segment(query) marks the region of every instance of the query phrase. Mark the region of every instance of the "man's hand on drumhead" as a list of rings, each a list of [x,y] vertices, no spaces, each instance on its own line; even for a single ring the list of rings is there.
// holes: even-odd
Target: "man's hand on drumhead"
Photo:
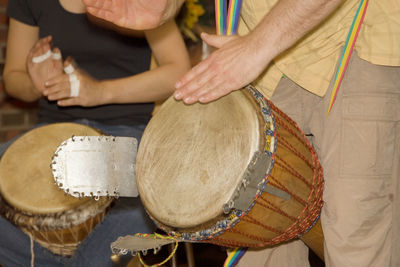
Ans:
[[[217,99],[234,91],[242,88],[257,78],[270,61],[260,59],[254,46],[254,41],[250,35],[244,36],[219,36],[202,33],[201,37],[208,45],[213,46],[219,49],[212,53],[209,57],[198,64],[182,77],[175,85],[176,89],[174,96],[176,100],[182,100],[187,104],[191,104],[196,102],[207,103]]]
[[[184,0],[81,0],[86,6],[89,13],[95,16],[115,24],[119,26],[136,30],[143,30],[155,28],[163,24],[170,19],[174,17]]]

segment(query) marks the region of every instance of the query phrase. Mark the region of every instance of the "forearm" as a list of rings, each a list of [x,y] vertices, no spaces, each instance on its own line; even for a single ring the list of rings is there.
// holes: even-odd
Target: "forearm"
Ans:
[[[175,90],[174,85],[178,78],[184,74],[189,68],[189,64],[185,65],[177,66],[173,64],[166,64],[152,70],[133,76],[125,78],[112,80],[106,80],[101,82],[102,94],[101,104],[118,103],[135,103],[152,102],[168,98],[173,92]]]
[[[174,22],[171,21],[156,29],[145,32],[146,37],[152,51],[154,57],[158,63],[158,67],[140,74],[128,78],[101,82],[104,86],[104,99],[105,103],[127,103],[150,102],[165,99],[170,96],[175,89],[174,86],[179,77],[189,70],[190,66],[189,56],[179,30]]]
[[[343,0],[279,0],[275,5],[264,17],[261,21],[249,34],[241,36],[218,36],[202,35],[203,40],[210,45],[219,48],[207,58],[197,65],[177,82],[175,96],[176,100],[183,100],[187,105],[197,102],[208,103],[241,88],[255,80],[266,68],[274,58],[292,46],[333,12]]]
[[[38,100],[42,95],[35,89],[33,84],[29,76],[26,72],[21,71],[17,71],[7,72],[5,70],[3,76],[5,87],[6,92],[11,96],[26,102],[32,102]]]
[[[280,0],[249,35],[251,45],[253,45],[254,50],[259,52],[259,59],[268,62],[295,44],[300,39],[332,13],[344,0]]]

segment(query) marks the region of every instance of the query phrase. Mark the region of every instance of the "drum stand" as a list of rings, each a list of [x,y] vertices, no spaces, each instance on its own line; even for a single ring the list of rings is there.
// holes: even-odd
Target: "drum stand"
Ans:
[[[191,267],[195,267],[195,263],[194,259],[193,248],[192,244],[187,242],[184,242],[186,257],[188,265],[186,266]],[[171,267],[177,267],[177,256],[175,252],[171,260]],[[175,244],[170,244],[168,247],[168,249],[170,253],[173,251]]]

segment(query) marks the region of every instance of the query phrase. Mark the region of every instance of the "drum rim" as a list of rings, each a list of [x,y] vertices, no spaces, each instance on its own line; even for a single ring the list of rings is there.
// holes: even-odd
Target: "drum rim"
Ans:
[[[81,129],[86,128],[92,130],[98,134],[103,135],[101,131],[90,126],[73,122],[59,122],[57,123],[52,123],[40,126],[32,129],[26,132],[22,135],[6,149],[0,160],[0,181],[1,181],[1,177],[3,173],[2,168],[5,161],[9,156],[12,151],[13,147],[19,145],[19,139],[23,140],[34,134],[35,134],[39,131],[43,131],[43,129],[48,128],[48,129],[62,127],[76,127]],[[36,210],[34,211],[29,210],[29,207],[20,206],[20,205],[11,199],[10,194],[4,191],[2,187],[2,183],[0,182],[0,194],[6,202],[13,207],[18,209],[27,213],[31,213],[38,212],[38,214],[61,213],[66,210],[59,209],[61,210],[54,212],[45,211],[41,212]],[[85,203],[89,201],[89,199],[82,199],[79,201],[73,201],[76,203],[70,208],[76,208]],[[50,161],[49,163],[49,170],[51,169]]]

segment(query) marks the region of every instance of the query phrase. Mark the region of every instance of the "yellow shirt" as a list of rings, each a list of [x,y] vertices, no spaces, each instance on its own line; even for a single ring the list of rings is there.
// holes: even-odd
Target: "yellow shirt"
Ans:
[[[326,93],[330,81],[335,73],[338,60],[353,19],[361,0],[345,0],[335,12],[328,17],[325,21],[299,41],[296,45],[279,56],[274,61],[253,84],[267,97],[271,97],[277,85],[283,74],[304,88],[317,95],[322,96]],[[400,0],[370,0],[367,9],[364,21],[356,43],[355,49],[361,58],[375,64],[391,66],[400,66]],[[259,23],[268,11],[280,0],[244,0],[242,4],[241,17],[238,29],[238,35],[245,35]]]

